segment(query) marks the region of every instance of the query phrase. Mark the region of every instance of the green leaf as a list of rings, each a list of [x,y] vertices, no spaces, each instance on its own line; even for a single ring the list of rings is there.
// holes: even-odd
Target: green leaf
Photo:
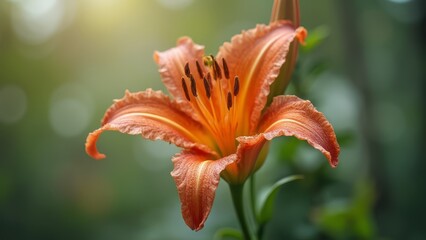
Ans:
[[[264,224],[269,221],[272,217],[274,208],[275,199],[277,195],[279,188],[285,184],[295,180],[302,179],[303,179],[303,175],[293,175],[284,178],[278,181],[269,188],[266,191],[264,195],[263,202],[261,199],[260,204],[260,210],[259,219],[259,224]]]
[[[347,146],[353,144],[356,140],[356,135],[354,131],[347,130],[349,131],[341,131],[337,134],[338,138],[339,145],[342,147],[343,146]]]
[[[301,46],[301,50],[305,52],[309,52],[311,51],[321,44],[329,35],[329,28],[326,26],[320,26],[308,33],[308,36],[305,41],[305,45],[303,45]]]
[[[243,236],[241,232],[238,230],[230,228],[223,228],[218,230],[217,230],[213,238],[215,240],[232,239],[236,239],[243,240]]]
[[[329,66],[329,64],[326,60],[320,59],[310,64],[312,65],[308,66],[307,73],[307,77],[314,79],[316,78],[327,70]]]

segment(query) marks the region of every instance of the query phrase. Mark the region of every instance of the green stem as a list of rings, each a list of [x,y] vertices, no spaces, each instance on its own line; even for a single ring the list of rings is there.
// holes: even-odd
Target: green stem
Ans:
[[[235,185],[229,184],[230,188],[233,202],[236,213],[243,233],[244,239],[248,240],[252,240],[251,236],[246,220],[243,204],[243,190],[244,184]]]
[[[257,211],[256,210],[256,206],[255,187],[255,174],[252,174],[249,180],[250,182],[250,192],[251,208],[253,215],[254,218],[257,224],[259,224],[259,216]],[[263,232],[264,228],[264,224],[260,224],[257,229],[256,234],[258,240],[262,239]]]
[[[255,174],[253,173],[250,178],[249,180],[250,182],[250,198],[251,208],[253,215],[254,218],[257,223],[258,219],[258,214],[256,210],[256,205],[255,188]]]
[[[257,235],[258,239],[262,239],[262,238],[264,231],[265,224],[262,223],[258,228],[257,233]]]

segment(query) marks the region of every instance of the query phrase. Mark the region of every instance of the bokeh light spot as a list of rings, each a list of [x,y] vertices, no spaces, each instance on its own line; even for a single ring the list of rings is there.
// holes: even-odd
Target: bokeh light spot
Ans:
[[[11,85],[12,86],[7,86],[0,88],[0,122],[7,123],[12,123],[16,122],[21,119],[24,115],[26,111],[27,105],[27,98],[25,92],[21,88],[17,86]]]
[[[61,0],[15,0],[12,10],[12,26],[19,39],[24,42],[30,44],[40,44],[50,39],[58,30],[61,26],[64,14],[64,7]]]
[[[135,142],[134,147],[134,153],[135,157],[140,163],[143,168],[149,171],[156,172],[160,171],[167,168],[171,166],[171,159],[178,151],[179,153],[179,148],[171,144],[160,141],[150,141],[142,138],[138,138]]]
[[[189,6],[193,3],[193,0],[158,0],[158,1],[163,7],[174,10],[180,10],[185,8]]]
[[[35,16],[40,16],[49,12],[51,8],[53,8],[57,1],[58,0],[24,0],[26,1],[21,0],[14,1],[18,3],[19,3],[22,9],[23,10],[30,15]]]
[[[359,97],[351,84],[345,79],[340,76],[328,73],[324,73],[319,79],[313,83],[310,95],[312,99],[321,99],[320,102],[314,104],[327,118],[332,124],[335,130],[349,129],[356,124],[359,105]],[[322,94],[327,91],[326,95]],[[333,91],[329,91],[329,89],[333,89]],[[340,99],[337,102],[336,99]]]
[[[84,105],[84,104],[75,99],[64,99],[57,102],[53,102],[51,106],[50,116],[50,120],[55,132],[62,136],[69,137],[77,135],[83,131],[87,125],[89,121],[89,116],[88,109]]]
[[[399,4],[403,4],[406,3],[411,2],[411,0],[388,0],[388,1]]]
[[[77,85],[69,84],[65,84],[55,91],[52,96],[49,115],[49,119],[52,127],[57,134],[66,137],[72,137],[82,133],[87,127],[92,116],[93,107],[93,103],[92,99],[85,89]]]

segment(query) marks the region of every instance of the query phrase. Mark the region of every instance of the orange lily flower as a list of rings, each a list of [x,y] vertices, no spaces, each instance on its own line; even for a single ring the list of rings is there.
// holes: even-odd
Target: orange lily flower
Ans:
[[[189,37],[179,39],[176,47],[163,52],[155,52],[154,57],[163,81],[173,98],[173,100],[161,92],[150,89],[135,93],[126,92],[124,97],[117,101],[106,111],[100,128],[89,134],[86,143],[86,152],[95,159],[101,159],[106,156],[98,152],[95,143],[102,132],[108,130],[119,131],[126,134],[139,135],[151,140],[164,140],[184,149],[172,158],[174,169],[171,174],[176,183],[181,203],[183,219],[190,228],[197,231],[203,227],[212,207],[216,189],[221,177],[231,184],[242,184],[261,164],[262,160],[257,160],[265,143],[278,136],[293,136],[306,141],[325,155],[334,168],[338,162],[339,147],[332,127],[322,114],[316,110],[310,102],[302,100],[294,96],[279,96],[275,98],[269,108],[263,112],[269,92],[269,87],[276,78],[285,59],[290,44],[296,36],[303,36],[307,34],[303,28],[295,29],[288,21],[279,21],[266,25],[261,25],[233,37],[230,43],[224,43],[216,57],[204,55],[204,46],[195,44]]]

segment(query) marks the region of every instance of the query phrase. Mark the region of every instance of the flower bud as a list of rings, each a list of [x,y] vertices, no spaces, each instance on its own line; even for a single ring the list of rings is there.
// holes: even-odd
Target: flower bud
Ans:
[[[287,54],[286,61],[282,67],[279,75],[275,81],[271,86],[267,106],[272,102],[273,97],[283,94],[291,78],[292,73],[295,67],[298,53],[298,41],[293,41]],[[296,29],[300,26],[300,19],[299,0],[274,0],[274,4],[272,10],[270,22],[281,20],[287,20],[291,21]]]

